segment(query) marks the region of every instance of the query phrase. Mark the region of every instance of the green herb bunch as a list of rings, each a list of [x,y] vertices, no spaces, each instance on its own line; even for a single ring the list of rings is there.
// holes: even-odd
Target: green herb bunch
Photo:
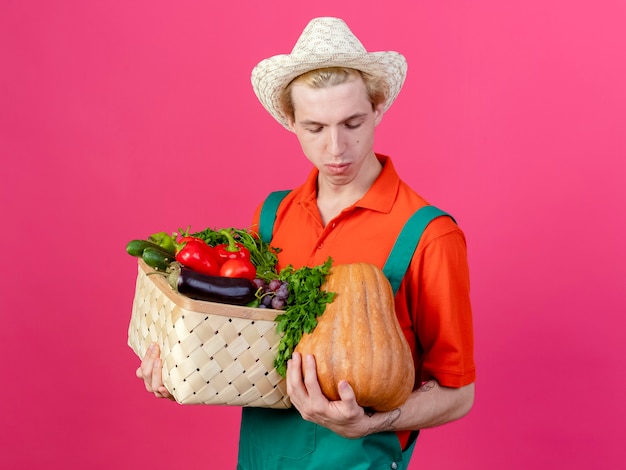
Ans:
[[[317,318],[324,313],[326,306],[334,300],[336,293],[323,291],[321,287],[330,271],[333,259],[329,257],[325,263],[312,267],[303,267],[295,270],[290,264],[279,273],[279,279],[288,283],[289,293],[286,309],[276,317],[277,331],[282,334],[274,364],[279,374],[284,377],[286,373],[287,361],[291,358],[293,351],[299,342],[303,334],[312,332],[317,324]]]

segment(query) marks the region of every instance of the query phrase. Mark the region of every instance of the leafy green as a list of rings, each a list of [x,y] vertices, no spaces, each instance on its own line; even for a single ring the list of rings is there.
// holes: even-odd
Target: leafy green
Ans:
[[[303,334],[312,332],[317,324],[317,318],[324,313],[327,304],[333,301],[336,294],[322,290],[321,287],[330,271],[333,259],[329,257],[326,262],[320,265],[295,269],[290,265],[284,268],[279,274],[279,279],[288,283],[289,293],[286,309],[276,317],[277,331],[282,334],[274,364],[279,374],[284,377],[286,373],[286,365]]]

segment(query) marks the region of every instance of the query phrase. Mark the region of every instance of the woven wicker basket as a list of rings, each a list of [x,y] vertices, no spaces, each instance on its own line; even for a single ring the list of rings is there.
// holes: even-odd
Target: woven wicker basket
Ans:
[[[217,303],[193,300],[177,293],[170,287],[163,276],[147,274],[154,271],[139,259],[136,288],[128,334],[128,344],[141,359],[154,341],[160,346],[163,366],[163,383],[179,404],[206,404],[277,408],[289,408],[291,404],[287,395],[285,381],[276,371],[273,364],[280,337],[276,331],[276,324],[273,320],[278,313],[274,310],[243,307]]]

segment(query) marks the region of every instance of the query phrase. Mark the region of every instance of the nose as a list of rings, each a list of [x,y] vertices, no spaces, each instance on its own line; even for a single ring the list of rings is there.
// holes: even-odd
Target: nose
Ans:
[[[327,143],[328,152],[333,156],[338,156],[344,153],[346,145],[345,144],[346,141],[341,130],[337,128],[331,127],[328,133],[328,145]]]

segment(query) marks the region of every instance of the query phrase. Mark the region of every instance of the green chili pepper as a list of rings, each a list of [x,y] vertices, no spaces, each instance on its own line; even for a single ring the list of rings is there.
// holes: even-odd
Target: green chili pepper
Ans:
[[[162,231],[162,232],[155,233],[149,236],[148,240],[158,245],[167,251],[172,254],[176,254],[176,241],[174,237],[166,232]]]

